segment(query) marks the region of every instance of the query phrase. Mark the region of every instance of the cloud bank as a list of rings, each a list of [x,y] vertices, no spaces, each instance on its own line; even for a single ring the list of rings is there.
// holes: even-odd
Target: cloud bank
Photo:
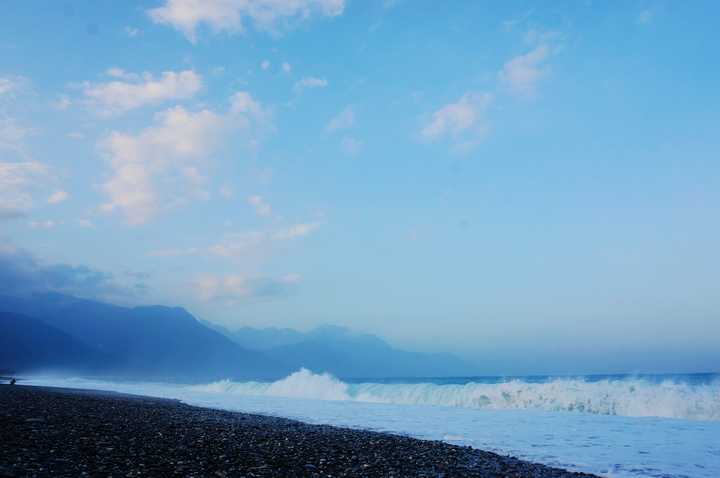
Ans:
[[[105,300],[126,299],[133,297],[140,291],[146,288],[145,284],[138,282],[130,286],[126,286],[119,284],[114,275],[84,266],[76,266],[64,264],[43,264],[28,252],[12,246],[0,244],[0,293],[13,295],[34,293],[55,292]]]

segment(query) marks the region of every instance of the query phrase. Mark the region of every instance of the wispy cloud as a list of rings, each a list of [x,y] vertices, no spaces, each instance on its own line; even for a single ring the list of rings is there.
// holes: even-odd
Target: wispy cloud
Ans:
[[[7,99],[13,99],[28,87],[29,81],[25,77],[19,76],[7,76],[3,77],[0,77],[0,99],[6,98]]]
[[[455,149],[471,148],[481,142],[487,131],[487,125],[483,115],[493,100],[493,95],[489,93],[470,92],[465,94],[455,102],[446,104],[434,112],[429,120],[420,132],[422,138],[427,141],[449,140]]]
[[[295,224],[282,228],[269,231],[253,231],[228,234],[223,239],[208,247],[207,251],[212,255],[224,257],[242,257],[268,250],[277,244],[309,236],[313,233],[320,227],[321,223],[317,222],[308,222]]]
[[[354,110],[352,106],[348,106],[331,119],[326,126],[326,131],[331,132],[335,131],[349,128],[353,126],[355,121],[355,115]]]
[[[83,93],[88,103],[100,113],[104,115],[120,114],[143,106],[160,104],[164,102],[181,100],[191,98],[202,88],[202,77],[190,69],[178,72],[166,71],[156,78],[150,73],[137,74],[127,72],[118,68],[111,68],[106,71],[107,76],[114,78],[112,81],[96,83],[87,82],[82,85]]]
[[[56,191],[48,197],[47,202],[49,204],[57,204],[62,202],[68,199],[70,195],[66,191],[62,190],[57,190],[59,191]]]
[[[58,110],[63,111],[68,110],[72,104],[72,100],[66,95],[60,95],[57,100],[53,103],[53,107]]]
[[[321,224],[320,222],[309,222],[305,223],[301,223],[295,224],[287,228],[281,230],[273,234],[272,238],[277,241],[283,241],[307,236],[311,234],[319,228]]]
[[[264,230],[256,230],[230,233],[226,234],[218,241],[206,246],[200,247],[170,248],[149,251],[148,255],[156,257],[172,257],[198,255],[215,256],[227,258],[236,258],[259,257],[268,253],[275,247],[287,242],[297,240],[312,235],[321,227],[322,223],[318,221],[311,222],[297,223],[286,226]]]
[[[125,34],[130,38],[134,38],[141,34],[141,30],[139,29],[134,27],[128,26],[127,25],[124,29]]]
[[[192,283],[199,299],[205,301],[219,301],[231,304],[252,300],[267,300],[287,295],[293,292],[301,281],[300,275],[293,273],[276,278],[268,277],[257,277],[240,274],[214,275],[201,275]]]
[[[536,94],[538,83],[547,75],[548,69],[546,63],[550,53],[550,48],[544,44],[538,46],[529,52],[525,54],[515,57],[506,62],[498,75],[499,79],[511,92],[517,96],[527,98],[533,98]]]
[[[257,215],[263,217],[269,216],[272,212],[272,208],[261,196],[257,195],[253,195],[248,198],[248,202],[254,209]]]
[[[0,218],[14,218],[26,215],[34,205],[34,197],[49,181],[49,172],[46,166],[36,161],[28,161],[10,162],[0,161]]]
[[[29,221],[28,226],[32,229],[40,229],[47,230],[55,228],[59,223],[55,221],[51,220],[42,220],[38,221]]]
[[[311,77],[305,77],[296,82],[293,89],[298,94],[302,93],[305,89],[324,88],[328,85],[327,80],[323,78]]]
[[[277,34],[291,22],[307,20],[314,16],[334,17],[342,14],[345,6],[345,0],[202,0],[165,0],[163,5],[146,11],[151,19],[156,23],[169,25],[183,33],[188,40],[194,43],[197,41],[197,30],[200,25],[206,25],[214,32],[238,33],[244,31],[246,21],[252,24],[257,30],[268,31]]]

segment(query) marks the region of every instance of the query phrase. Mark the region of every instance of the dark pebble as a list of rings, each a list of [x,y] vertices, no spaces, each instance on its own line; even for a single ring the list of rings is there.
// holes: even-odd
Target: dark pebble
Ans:
[[[175,401],[100,392],[35,387],[0,385],[0,477],[85,476],[135,477],[146,476],[225,477],[442,477],[543,478],[592,476],[549,467],[466,447],[396,435],[318,425],[311,425],[292,420],[193,407]]]

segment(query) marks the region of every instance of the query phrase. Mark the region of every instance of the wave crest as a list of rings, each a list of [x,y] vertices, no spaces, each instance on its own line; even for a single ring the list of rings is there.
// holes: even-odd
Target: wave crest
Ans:
[[[234,382],[226,380],[192,387],[194,391],[329,400],[354,401],[399,404],[433,405],[481,409],[505,410],[532,409],[639,417],[659,417],[704,420],[720,420],[720,383],[692,384],[668,380],[659,383],[639,378],[631,378],[590,382],[579,379],[556,378],[542,383],[530,383],[518,379],[500,383],[435,384],[431,383],[407,384],[389,384],[371,383],[349,384],[341,381],[328,374],[316,374],[306,369],[302,369],[277,382]]]
[[[328,400],[351,400],[348,390],[349,385],[328,374],[316,374],[304,368],[302,368],[296,372],[278,381],[269,383],[263,382],[233,382],[229,380],[224,380],[205,385],[191,386],[191,390],[215,393],[224,393],[246,395],[260,395],[282,397]]]

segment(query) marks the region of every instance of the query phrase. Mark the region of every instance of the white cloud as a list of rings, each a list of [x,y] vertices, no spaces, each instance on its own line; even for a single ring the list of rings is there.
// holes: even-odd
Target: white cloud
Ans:
[[[237,114],[246,114],[253,118],[258,119],[264,116],[265,113],[260,103],[253,99],[249,92],[241,91],[234,94],[231,98],[231,112]]]
[[[256,214],[263,217],[269,216],[272,212],[272,208],[261,196],[257,195],[253,195],[248,198],[248,204],[254,207]]]
[[[466,93],[458,101],[445,105],[433,113],[430,121],[420,132],[422,138],[428,141],[436,141],[449,138],[453,143],[455,148],[464,149],[471,148],[482,140],[487,130],[487,126],[483,116],[493,99],[492,95],[488,93]]]
[[[111,167],[111,177],[101,186],[109,200],[101,206],[104,211],[121,211],[129,224],[140,224],[148,222],[160,213],[195,199],[202,199],[208,196],[205,186],[205,171],[208,167],[208,158],[216,149],[221,138],[229,131],[247,133],[249,143],[255,144],[263,130],[271,127],[269,115],[247,92],[238,92],[232,97],[230,111],[224,115],[205,109],[194,113],[178,105],[155,115],[155,124],[135,135],[114,131],[102,141],[101,146]]]
[[[277,241],[284,241],[307,236],[309,235],[319,228],[321,224],[318,222],[311,222],[307,223],[298,223],[277,232],[273,234],[272,238]]]
[[[347,155],[353,156],[359,154],[362,150],[364,143],[357,139],[348,136],[343,138],[340,145],[342,152]]]
[[[62,190],[58,190],[52,194],[48,197],[47,202],[49,204],[57,204],[66,200],[69,198],[69,194],[66,191]]]
[[[273,231],[251,231],[228,234],[215,244],[210,245],[207,249],[207,254],[229,258],[248,257],[256,258],[265,254],[275,246],[290,241],[309,236],[317,230],[322,224],[318,222],[309,222],[307,223],[298,223]]]
[[[13,91],[15,87],[14,83],[11,79],[7,78],[0,78],[0,95],[4,95],[8,94]]]
[[[148,105],[158,104],[166,101],[188,99],[195,95],[202,88],[202,78],[192,70],[176,72],[170,71],[163,72],[158,79],[149,73],[138,74],[128,73],[118,68],[112,68],[105,72],[116,80],[97,84],[87,83],[83,84],[83,93],[91,104],[104,114],[111,114],[122,113],[137,108]]]
[[[328,83],[326,79],[314,77],[305,77],[295,83],[294,88],[295,93],[302,93],[303,90],[310,88],[325,88]]]
[[[42,164],[35,161],[24,161],[14,162],[0,161],[0,218],[10,218],[24,216],[33,207],[33,195],[48,179],[48,169]]]
[[[193,284],[197,295],[202,301],[223,301],[232,303],[254,299],[267,299],[287,295],[302,281],[300,275],[292,273],[278,278],[256,277],[247,276],[242,274],[214,275],[203,275],[197,278]]]
[[[10,76],[6,77],[0,77],[0,98],[4,97],[9,98],[15,98],[16,94],[17,94],[24,90],[29,81],[25,78],[20,76]]]
[[[30,221],[28,224],[30,228],[35,229],[39,229],[48,230],[53,228],[57,226],[59,224],[58,223],[52,220],[46,220],[42,221]]]
[[[502,69],[498,74],[499,80],[514,94],[520,97],[531,98],[536,95],[537,86],[541,79],[546,76],[548,72],[548,68],[545,64],[551,52],[550,47],[546,44],[541,44],[526,54],[515,57],[505,63]]]
[[[19,125],[12,118],[0,118],[0,219],[18,217],[27,214],[34,204],[34,196],[48,186],[51,178],[48,168],[43,164],[34,160],[25,148],[25,139],[32,131]]]
[[[77,140],[81,140],[85,138],[85,136],[83,133],[77,132],[72,132],[67,134],[67,137],[71,139]]]
[[[122,79],[130,81],[137,81],[141,79],[140,75],[136,73],[127,72],[121,68],[115,67],[111,67],[106,70],[105,74],[110,77]]]
[[[299,21],[306,20],[315,15],[333,17],[342,14],[344,9],[344,0],[165,0],[162,6],[148,10],[148,14],[155,23],[166,24],[182,32],[190,42],[196,43],[197,37],[197,27],[205,23],[214,33],[225,32],[234,33],[243,31],[245,21],[249,20],[257,30],[276,32],[294,20]]]
[[[292,69],[291,65],[287,62],[283,62],[281,67],[282,67],[283,72],[287,73],[291,73],[290,72]]]
[[[208,110],[190,112],[179,106],[155,115],[156,124],[135,135],[113,132],[103,142],[102,147],[106,154],[113,174],[102,186],[109,200],[101,207],[106,211],[120,210],[130,224],[142,224],[156,216],[162,209],[182,203],[190,197],[197,197],[202,187],[199,170],[208,156],[214,149],[224,126],[223,118]]]
[[[78,225],[79,225],[84,228],[94,228],[94,223],[90,220],[86,218],[81,218],[77,220]]]
[[[271,64],[269,60],[263,60],[260,65],[262,70],[267,70],[270,66]]]
[[[26,138],[32,131],[28,128],[24,127],[17,123],[14,119],[5,117],[7,118],[0,118],[0,151],[5,150],[10,152],[25,159],[29,159],[29,156],[25,150],[24,143]]]
[[[252,147],[256,147],[259,141],[266,136],[274,131],[271,110],[262,106],[260,102],[253,99],[249,92],[241,91],[234,94],[230,99],[231,105],[229,115],[236,127],[245,131],[248,135],[248,145]]]
[[[256,251],[268,244],[268,238],[266,233],[258,231],[252,231],[248,232],[227,234],[223,239],[216,243],[209,246],[207,250],[208,254],[224,257],[237,257],[249,254],[252,251]]]
[[[325,129],[330,132],[338,130],[350,128],[354,123],[355,119],[354,110],[351,106],[348,106],[339,113],[329,121]]]

